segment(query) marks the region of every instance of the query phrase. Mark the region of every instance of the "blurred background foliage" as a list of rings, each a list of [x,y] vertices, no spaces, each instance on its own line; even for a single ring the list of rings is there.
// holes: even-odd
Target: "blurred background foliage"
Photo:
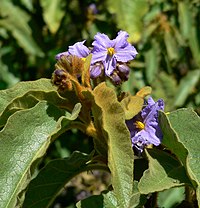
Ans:
[[[111,38],[115,38],[117,33],[120,29],[125,30],[130,34],[129,40],[137,49],[139,53],[135,61],[131,62],[131,76],[128,82],[122,85],[122,90],[128,90],[134,93],[140,88],[146,85],[151,85],[153,88],[153,97],[156,99],[162,97],[166,103],[166,110],[173,110],[179,107],[185,107],[192,106],[199,114],[200,98],[200,2],[199,0],[128,0],[124,1],[120,0],[115,0],[114,4],[112,0],[97,1],[86,0],[84,1],[78,0],[0,0],[0,88],[5,89],[22,80],[34,80],[43,77],[50,78],[54,68],[56,54],[67,50],[68,46],[84,39],[88,40],[86,43],[89,47],[94,36],[98,32],[107,33]]]
[[[115,38],[118,30],[126,30],[130,35],[129,41],[135,46],[139,53],[134,61],[130,63],[131,70],[130,79],[120,87],[124,91],[129,91],[133,94],[139,89],[146,85],[152,86],[153,90],[152,96],[156,99],[163,98],[166,104],[166,111],[170,111],[182,107],[193,107],[198,114],[200,114],[200,0],[194,0],[114,0],[20,0],[0,0],[0,89],[6,89],[21,81],[35,80],[43,77],[50,78],[54,69],[55,59],[55,55],[60,52],[67,51],[69,45],[73,45],[75,42],[86,39],[86,45],[90,46],[94,36],[98,32],[106,33],[111,39]],[[85,152],[90,152],[92,145],[86,136],[77,131],[73,131],[61,136],[60,140],[56,141],[49,150],[50,159],[57,157],[63,157],[67,156],[74,150],[82,150]],[[81,146],[80,140],[76,140],[79,136],[81,139]],[[66,141],[65,137],[71,138]]]

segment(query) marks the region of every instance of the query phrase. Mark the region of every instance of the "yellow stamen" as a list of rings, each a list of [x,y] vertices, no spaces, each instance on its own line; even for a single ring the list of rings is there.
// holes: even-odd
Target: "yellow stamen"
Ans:
[[[169,112],[164,113],[167,115],[168,115],[171,113]]]
[[[136,121],[135,123],[136,129],[137,127],[140,131],[141,130],[145,128],[145,124],[140,121]]]
[[[81,58],[81,60],[85,62],[86,58]]]
[[[115,52],[115,49],[111,47],[110,47],[106,49],[108,50],[107,51],[108,55],[113,56]]]

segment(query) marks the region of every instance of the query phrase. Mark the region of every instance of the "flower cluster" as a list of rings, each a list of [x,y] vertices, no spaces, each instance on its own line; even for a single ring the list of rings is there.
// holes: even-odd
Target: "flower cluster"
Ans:
[[[145,146],[152,144],[156,146],[157,146],[161,143],[162,135],[158,120],[158,111],[163,110],[164,110],[164,101],[160,98],[156,103],[151,97],[148,99],[148,103],[146,107],[144,107],[140,113],[130,120],[126,121],[126,123],[131,135],[132,145],[134,149],[140,153],[142,152]]]
[[[92,52],[92,59],[90,69],[90,77],[93,79],[103,76],[106,76],[110,78],[114,84],[118,85],[127,80],[129,75],[130,70],[127,63],[132,60],[136,57],[137,53],[136,49],[127,41],[128,36],[129,37],[128,33],[124,31],[120,31],[115,39],[110,40],[106,34],[98,33],[94,36],[94,40],[92,44],[93,48],[91,50],[84,45],[85,41],[78,42],[71,46],[69,46],[68,51],[62,53],[56,54],[56,59],[59,60],[63,56],[75,55],[83,60]]]

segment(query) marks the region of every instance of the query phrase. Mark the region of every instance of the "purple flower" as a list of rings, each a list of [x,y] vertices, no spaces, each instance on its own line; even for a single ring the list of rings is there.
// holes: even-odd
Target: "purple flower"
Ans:
[[[90,51],[84,44],[85,40],[84,41],[75,43],[74,45],[70,46],[69,47],[68,52],[70,55],[74,55],[79,57],[80,58],[85,58],[89,55]]]
[[[96,15],[98,12],[97,8],[95,3],[93,3],[89,5],[87,9],[88,9],[88,13],[94,15]]]
[[[115,39],[111,40],[109,39],[107,35],[101,33],[97,33],[94,38],[95,39],[93,43],[91,44],[94,46],[92,52],[93,56],[92,59],[92,63],[101,62],[104,64],[105,70],[105,75],[110,76],[116,68],[117,64],[117,62],[125,63],[133,59],[134,59],[137,54],[137,52],[135,48],[129,43],[128,44],[127,38],[129,37],[128,33],[124,31],[120,31]]]
[[[69,47],[68,51],[62,52],[56,55],[56,60],[59,60],[62,56],[66,56],[73,55],[78,56],[80,58],[84,58],[88,56],[90,52],[90,50],[84,45],[85,39],[84,41],[75,43],[74,45],[70,46]]]
[[[56,61],[57,60],[61,59],[62,56],[68,56],[69,54],[67,50],[66,52],[62,52],[56,55],[55,59],[56,57]]]
[[[153,144],[157,147],[161,142],[162,137],[162,133],[158,122],[158,111],[160,110],[164,110],[164,102],[161,98],[156,102],[150,97],[148,100],[148,105],[144,108],[143,108],[141,112],[132,119],[127,121],[126,122],[128,128],[130,132],[132,142],[132,146],[141,153],[146,145]]]

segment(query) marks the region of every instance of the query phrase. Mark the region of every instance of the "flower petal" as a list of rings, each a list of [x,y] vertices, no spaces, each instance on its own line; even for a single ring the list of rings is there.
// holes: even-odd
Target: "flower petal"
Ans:
[[[158,124],[158,122],[156,126],[150,126],[147,128],[145,128],[145,131],[148,132],[148,139],[149,143],[154,145],[157,146],[161,143],[162,137],[162,133],[160,128]]]
[[[75,44],[71,46],[70,45],[68,50],[69,54],[74,55],[75,55],[81,58],[86,57],[89,55],[90,51],[84,44],[85,40],[84,41],[75,43]]]
[[[107,51],[107,48],[112,47],[112,45],[113,41],[108,38],[108,36],[102,33],[97,33],[94,37],[94,42],[91,44],[94,46],[94,50],[98,51],[105,50]]]
[[[144,116],[145,114],[144,122],[146,124],[152,121],[157,121],[158,123],[157,119],[158,121],[158,111],[160,110],[164,110],[164,101],[161,99],[159,99],[156,103],[152,104],[153,102],[151,97],[148,101],[148,104],[150,101],[150,104],[141,111],[143,111],[143,115],[141,116]]]
[[[97,62],[102,62],[106,60],[107,55],[107,51],[105,50],[99,51],[99,52],[94,50],[93,48],[92,53],[92,59],[91,63],[93,64]]]
[[[120,48],[124,48],[129,44],[127,40],[127,39],[129,36],[127,32],[123,31],[119,31],[117,37],[113,40],[115,43],[115,47],[116,49]]]
[[[132,45],[128,43],[128,45],[124,48],[116,48],[116,54],[114,56],[116,57],[117,61],[124,62],[130,61],[131,60],[135,58],[138,53],[134,47],[133,45],[132,47]]]
[[[108,77],[109,76],[111,75],[116,67],[117,62],[115,58],[113,57],[107,56],[107,58],[105,62],[104,61],[105,73]]]
[[[68,56],[69,54],[69,52],[67,50],[66,52],[62,52],[56,55],[55,58],[57,60],[58,60],[63,56]]]
[[[150,142],[148,141],[149,135],[149,133],[144,130],[142,130],[138,132],[135,136],[131,138],[132,142],[132,146],[136,148],[139,152],[142,152],[145,146],[150,144]]]

